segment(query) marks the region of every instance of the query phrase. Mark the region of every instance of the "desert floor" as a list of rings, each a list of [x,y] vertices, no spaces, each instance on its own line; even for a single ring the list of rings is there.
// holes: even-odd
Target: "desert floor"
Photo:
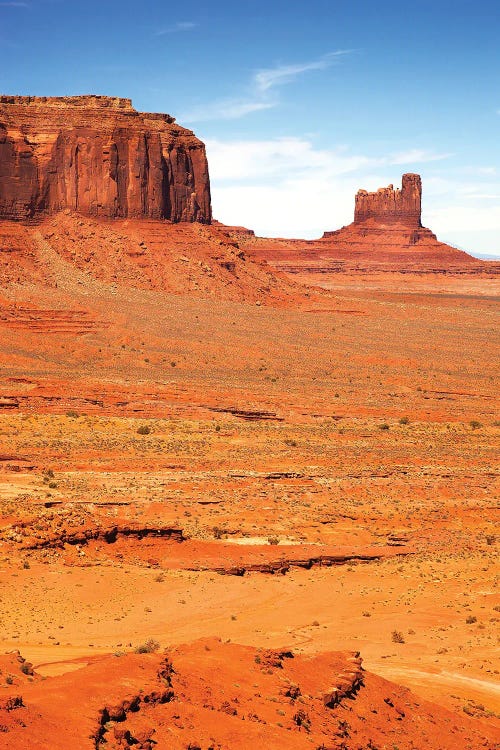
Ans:
[[[152,637],[164,648],[208,636],[258,647],[285,647],[309,655],[331,650],[360,650],[366,668],[444,707],[494,725],[500,714],[498,667],[497,454],[499,427],[496,405],[498,282],[476,276],[337,275],[320,279],[331,295],[297,293],[297,303],[271,306],[120,287],[106,280],[83,280],[61,264],[56,285],[22,282],[3,288],[0,322],[0,652],[17,649],[47,678],[80,669],[97,654],[132,650]]]

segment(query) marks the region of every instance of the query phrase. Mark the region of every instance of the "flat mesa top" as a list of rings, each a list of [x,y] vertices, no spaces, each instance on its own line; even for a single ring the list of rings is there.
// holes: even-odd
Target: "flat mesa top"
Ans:
[[[56,97],[35,96],[0,95],[0,104],[23,105],[29,105],[49,107],[75,107],[90,108],[123,109],[135,111],[132,105],[132,100],[128,98],[114,97],[99,95],[83,95]]]
[[[25,96],[0,94],[0,109],[5,117],[13,116],[29,118],[41,114],[50,118],[55,122],[59,122],[61,117],[65,117],[64,111],[72,111],[77,118],[87,114],[91,115],[99,111],[100,117],[113,118],[120,117],[133,118],[170,124],[175,123],[175,118],[169,114],[161,113],[138,112],[132,105],[132,99],[126,98],[90,94],[58,97],[42,96]]]

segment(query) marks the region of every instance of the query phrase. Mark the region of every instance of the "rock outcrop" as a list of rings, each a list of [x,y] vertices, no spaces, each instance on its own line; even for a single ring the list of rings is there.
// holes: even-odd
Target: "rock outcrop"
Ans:
[[[466,253],[439,241],[433,232],[422,225],[421,215],[422,184],[420,175],[410,173],[402,175],[402,187],[394,189],[393,185],[370,192],[363,190],[358,191],[355,200],[354,222],[337,230],[324,232],[321,242],[322,255],[347,260],[352,259],[402,265],[407,268],[415,264],[431,264],[437,269],[443,266],[470,264],[478,264],[476,260]]]
[[[0,724],[4,746],[10,750],[88,748],[151,750],[158,748],[237,748],[248,750],[258,747],[290,750],[372,748],[447,750],[470,747],[494,750],[498,735],[492,722],[475,722],[461,711],[454,713],[366,670],[358,651],[329,652],[309,655],[286,650],[258,649],[212,638],[204,638],[155,653],[160,644],[151,639],[137,646],[135,653],[102,654],[72,660],[73,668],[55,676],[36,673],[30,679],[20,670],[15,654],[0,657],[0,667],[12,680],[1,687]]]
[[[366,249],[368,245],[372,245],[374,253],[386,246],[396,248],[412,247],[420,243],[435,245],[438,239],[430,230],[422,226],[421,215],[422,184],[420,175],[411,173],[402,175],[402,187],[394,189],[392,184],[373,192],[359,190],[355,198],[354,222],[338,230],[324,232],[323,239],[358,245]]]
[[[137,113],[129,99],[98,96],[48,97],[0,96],[0,218],[23,220],[68,209],[88,216],[108,218],[146,218],[193,222],[211,223],[211,212],[209,177],[204,144],[190,131],[178,125],[169,114]]]
[[[355,199],[355,208],[354,223],[358,224],[370,219],[383,223],[401,222],[406,224],[410,227],[421,228],[421,208],[422,186],[420,174],[403,174],[401,189],[394,189],[392,184],[385,188],[381,188],[371,193],[364,190],[359,190]]]

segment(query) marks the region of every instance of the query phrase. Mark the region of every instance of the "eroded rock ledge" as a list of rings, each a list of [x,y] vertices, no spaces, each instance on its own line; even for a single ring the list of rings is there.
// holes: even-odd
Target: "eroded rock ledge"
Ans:
[[[2,95],[0,99],[0,218],[23,220],[68,209],[89,216],[109,218],[147,218],[210,223],[211,213],[209,176],[204,144],[190,131],[176,124],[174,118],[166,114],[136,112],[129,99],[99,96],[39,97]]]
[[[387,187],[380,188],[375,192],[368,192],[361,189],[356,195],[354,220],[356,224],[371,219],[384,223],[398,221],[416,229],[421,228],[421,210],[422,184],[420,174],[407,173],[402,175],[402,187],[394,189],[392,184]]]

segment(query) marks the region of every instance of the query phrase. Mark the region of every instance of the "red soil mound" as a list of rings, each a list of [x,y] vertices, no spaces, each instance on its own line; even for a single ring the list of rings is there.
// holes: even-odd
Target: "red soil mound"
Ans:
[[[45,219],[34,226],[26,226],[10,221],[0,222],[0,284],[5,285],[34,283],[59,289],[73,298],[81,291],[95,289],[95,281],[138,289],[166,291],[182,294],[276,304],[304,297],[304,290],[271,269],[264,261],[250,258],[222,226],[205,226],[198,223],[172,223],[141,219],[127,220],[99,220],[65,212]],[[18,325],[27,316],[30,321],[46,319],[50,329],[50,312],[25,308],[13,316],[7,311],[2,314],[16,318]],[[62,324],[54,310],[54,326]],[[84,312],[76,315],[81,324],[86,316]]]
[[[145,750],[162,747],[177,749],[242,747],[350,749],[396,747],[407,750],[423,746],[437,750],[455,750],[460,747],[494,748],[495,730],[472,723],[466,716],[460,717],[414,696],[410,691],[365,671],[358,653],[326,653],[313,656],[296,656],[289,650],[268,650],[225,644],[216,639],[207,639],[172,649],[161,655],[152,653],[104,656],[73,664],[76,671],[52,678],[26,677],[21,670],[27,667],[15,656],[2,658],[2,668],[10,677],[0,699],[0,727],[10,750],[38,749],[97,748],[104,744],[111,749],[134,747]],[[150,651],[157,644],[147,641],[139,650]]]

